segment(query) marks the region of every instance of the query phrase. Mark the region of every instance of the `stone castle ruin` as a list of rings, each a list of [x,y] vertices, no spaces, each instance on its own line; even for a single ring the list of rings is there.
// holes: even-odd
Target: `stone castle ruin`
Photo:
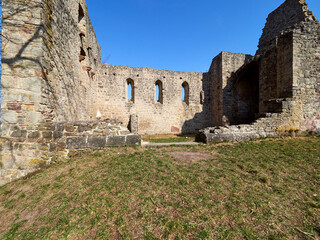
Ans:
[[[85,0],[3,0],[1,102],[0,177],[0,184],[23,176],[45,164],[67,156],[75,149],[98,148],[113,146],[132,146],[141,144],[140,134],[175,133],[197,133],[197,140],[204,142],[231,140],[241,140],[278,135],[287,132],[320,132],[320,26],[304,0],[287,0],[277,9],[269,15],[255,56],[222,52],[214,58],[208,73],[178,72],[145,68],[134,68],[101,64],[100,48],[90,21]],[[180,100],[183,87],[184,101]]]

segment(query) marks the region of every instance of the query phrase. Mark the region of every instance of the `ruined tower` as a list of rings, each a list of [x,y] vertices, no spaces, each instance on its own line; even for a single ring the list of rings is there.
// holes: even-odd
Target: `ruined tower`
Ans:
[[[215,125],[222,126],[227,122],[236,126],[214,127],[203,130],[198,136],[199,140],[206,142],[225,140],[242,140],[270,136],[276,136],[285,132],[320,132],[320,48],[319,41],[320,33],[319,22],[309,9],[306,2],[302,0],[286,0],[283,4],[269,15],[261,36],[257,52],[254,57],[230,53],[222,53],[214,59],[210,70],[214,87],[213,91],[219,98],[213,98],[214,112],[217,111]]]

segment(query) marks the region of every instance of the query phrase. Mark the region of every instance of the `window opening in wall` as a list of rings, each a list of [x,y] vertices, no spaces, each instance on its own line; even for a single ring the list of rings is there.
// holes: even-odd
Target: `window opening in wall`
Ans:
[[[127,92],[128,102],[129,102],[133,103],[134,101],[134,83],[132,79],[128,79],[127,82]]]
[[[84,60],[85,60],[86,54],[86,53],[82,47],[80,47],[80,51],[79,60],[80,62]]]
[[[84,10],[80,4],[79,3],[78,19],[78,24],[80,37],[84,37],[86,34],[86,20]]]
[[[162,105],[163,101],[163,88],[162,83],[159,79],[158,82],[157,80],[155,84],[156,90],[156,102],[161,103]]]
[[[200,94],[200,104],[203,105],[204,103],[204,91],[201,91]]]
[[[78,18],[78,22],[79,24],[84,17],[85,16],[84,11],[80,3],[79,5]]]
[[[187,82],[184,82],[181,87],[181,100],[187,104],[188,106],[189,102],[189,86]]]

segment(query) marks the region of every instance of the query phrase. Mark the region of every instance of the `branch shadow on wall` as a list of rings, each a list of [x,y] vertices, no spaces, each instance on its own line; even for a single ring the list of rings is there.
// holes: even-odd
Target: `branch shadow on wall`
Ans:
[[[44,91],[48,96],[46,104],[51,110],[47,113],[52,115],[54,110],[58,110],[57,115],[61,116],[65,119],[70,119],[70,113],[76,114],[79,108],[71,101],[77,93],[73,86],[78,84],[77,79],[75,79],[73,70],[65,64],[66,60],[64,55],[55,48],[54,44],[50,46],[48,45],[50,41],[55,41],[52,39],[46,42],[46,38],[50,38],[50,34],[47,27],[42,23],[38,25],[26,23],[22,25],[11,20],[18,17],[15,16],[24,12],[28,13],[40,8],[44,9],[47,7],[45,3],[34,4],[30,3],[29,5],[25,5],[17,9],[11,9],[10,14],[3,19],[3,28],[21,29],[23,31],[31,31],[35,33],[24,43],[13,57],[6,57],[6,54],[3,55],[1,60],[3,64],[7,64],[11,71],[15,70],[26,65],[25,63],[21,66],[21,63],[28,61],[36,64],[30,67],[36,68],[35,65],[39,66],[41,72],[39,76],[45,84],[45,91],[43,88],[39,94],[43,95]],[[59,98],[54,89],[53,82],[48,79],[48,75],[54,68],[58,68],[56,69],[53,81],[61,83],[66,95],[67,100],[63,102],[59,101]],[[45,56],[33,56],[33,50],[31,45],[36,42],[40,42],[44,44],[50,62],[44,62]],[[76,33],[77,35],[77,23],[68,11],[64,11],[66,24],[71,25]],[[2,40],[7,42],[2,45],[6,47],[6,43],[10,43],[14,45],[20,45],[20,42],[7,36]],[[50,24],[57,29],[59,28],[59,23],[54,22],[54,19],[50,18]],[[64,2],[60,0],[59,5],[63,9],[68,9]],[[65,46],[67,50],[73,43],[68,42]],[[31,25],[31,29],[26,29],[25,25]],[[65,107],[66,103],[70,107],[69,110]],[[4,54],[7,49],[3,49]],[[43,48],[42,51],[46,51]],[[42,88],[44,87],[42,82]]]

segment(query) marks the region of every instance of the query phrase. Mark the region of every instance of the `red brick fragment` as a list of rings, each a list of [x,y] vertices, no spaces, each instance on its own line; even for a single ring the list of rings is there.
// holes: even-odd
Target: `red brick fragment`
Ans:
[[[171,128],[171,132],[180,132],[180,129],[176,127],[172,126]]]
[[[22,110],[21,105],[21,103],[7,103],[7,106],[8,110],[19,111],[21,111]]]

